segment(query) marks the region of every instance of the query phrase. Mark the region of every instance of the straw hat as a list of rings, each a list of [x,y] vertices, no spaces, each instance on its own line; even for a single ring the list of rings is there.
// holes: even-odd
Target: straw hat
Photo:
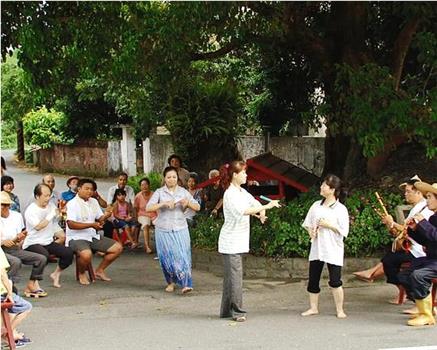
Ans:
[[[79,177],[77,176],[72,176],[68,178],[67,182],[66,183],[68,187],[70,183],[70,182],[75,179],[79,180]]]
[[[403,189],[409,184],[408,182],[420,182],[422,181],[419,177],[418,175],[415,175],[406,182],[403,183],[399,185],[399,187],[401,190],[405,190]]]
[[[430,192],[436,195],[437,195],[437,183],[433,183],[432,185],[424,182],[416,182],[414,185],[415,187],[425,195],[426,193]]]
[[[0,203],[3,204],[9,204],[9,205],[13,203],[13,201],[11,199],[9,194],[5,191],[1,191],[0,196]]]

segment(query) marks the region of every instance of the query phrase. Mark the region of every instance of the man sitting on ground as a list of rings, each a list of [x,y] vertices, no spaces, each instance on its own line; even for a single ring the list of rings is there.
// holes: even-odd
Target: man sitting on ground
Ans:
[[[103,224],[112,214],[111,210],[108,210],[103,213],[96,199],[92,198],[94,191],[94,181],[89,179],[81,179],[78,184],[78,193],[72,200],[67,203],[67,229],[66,233],[67,239],[67,246],[71,247],[78,256],[79,282],[83,285],[87,285],[90,283],[85,273],[87,267],[91,262],[93,250],[105,253],[102,261],[95,272],[96,278],[105,281],[112,280],[106,275],[104,270],[120,255],[123,249],[119,243],[112,239],[106,237],[102,237],[95,231],[103,229]]]

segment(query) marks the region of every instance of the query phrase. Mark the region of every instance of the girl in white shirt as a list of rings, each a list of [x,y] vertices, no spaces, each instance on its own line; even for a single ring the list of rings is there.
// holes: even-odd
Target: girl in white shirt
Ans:
[[[250,194],[240,186],[246,182],[247,177],[246,170],[246,164],[242,161],[234,161],[221,168],[221,183],[225,191],[223,199],[223,203],[224,223],[220,232],[218,247],[219,252],[224,256],[224,274],[223,291],[220,314],[221,319],[230,317],[236,321],[246,321],[245,311],[242,311],[242,284],[243,280],[242,259],[241,254],[249,252],[250,220],[250,215],[257,215],[262,223],[266,221],[265,210],[280,206],[278,201],[272,201],[263,206]]]
[[[348,235],[349,229],[349,218],[347,208],[337,200],[341,192],[341,181],[336,175],[327,175],[320,187],[320,195],[325,198],[314,203],[309,210],[302,226],[307,230],[311,238],[311,248],[309,258],[310,263],[309,270],[309,280],[307,289],[310,297],[310,308],[300,315],[307,316],[318,314],[318,300],[320,291],[319,282],[325,261],[328,267],[329,275],[329,285],[332,289],[336,307],[338,319],[347,317],[343,310],[343,302],[344,296],[341,278],[341,268],[343,265],[344,247],[343,240]]]

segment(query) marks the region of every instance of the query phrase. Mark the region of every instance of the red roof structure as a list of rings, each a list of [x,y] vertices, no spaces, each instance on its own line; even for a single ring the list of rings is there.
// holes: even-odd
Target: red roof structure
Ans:
[[[263,195],[273,199],[292,199],[302,192],[307,192],[311,187],[320,183],[320,178],[312,173],[275,156],[269,152],[257,156],[247,160],[247,167],[248,181],[247,188],[250,193],[256,197]],[[198,184],[197,188],[203,188],[217,181],[219,177],[210,179]]]

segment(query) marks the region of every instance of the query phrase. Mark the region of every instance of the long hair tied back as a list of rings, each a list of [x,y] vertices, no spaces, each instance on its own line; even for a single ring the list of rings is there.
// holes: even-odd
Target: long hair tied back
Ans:
[[[221,167],[219,171],[220,173],[220,183],[222,187],[226,190],[229,186],[232,181],[233,175],[235,173],[239,174],[238,173],[245,169],[246,169],[246,163],[243,161],[236,160],[226,164]]]
[[[339,200],[339,201],[343,203],[346,198],[347,194],[346,190],[343,186],[341,179],[337,176],[333,174],[327,174],[324,179],[323,181],[331,188],[335,190],[334,193],[335,198]]]

